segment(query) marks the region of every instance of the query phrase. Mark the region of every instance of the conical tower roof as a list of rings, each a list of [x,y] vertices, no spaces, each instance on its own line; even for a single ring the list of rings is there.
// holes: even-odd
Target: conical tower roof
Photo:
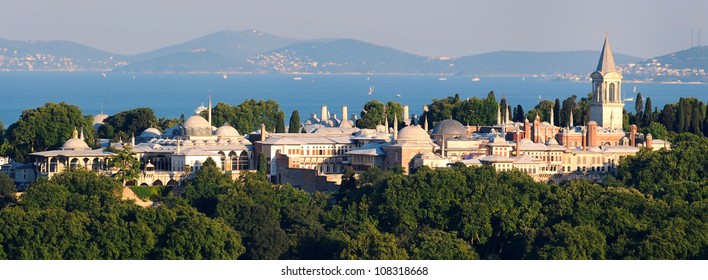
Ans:
[[[617,72],[616,70],[615,61],[611,49],[607,33],[606,35],[604,43],[598,64],[596,71],[602,73],[600,74],[605,74],[611,72]]]

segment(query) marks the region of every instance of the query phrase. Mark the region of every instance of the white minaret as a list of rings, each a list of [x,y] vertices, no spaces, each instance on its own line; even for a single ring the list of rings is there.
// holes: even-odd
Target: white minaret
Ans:
[[[554,111],[553,107],[551,107],[550,112],[550,124],[552,128],[554,125]]]
[[[211,95],[209,95],[208,113],[208,121],[211,127],[213,125],[212,122],[212,106]]]

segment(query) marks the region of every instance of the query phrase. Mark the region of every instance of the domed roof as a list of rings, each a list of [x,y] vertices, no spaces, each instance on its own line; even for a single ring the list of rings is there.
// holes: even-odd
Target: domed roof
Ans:
[[[381,132],[386,133],[387,131],[387,130],[386,126],[382,125],[380,125],[380,124],[376,126],[376,130],[377,132]]]
[[[497,143],[495,144],[503,143],[507,143],[506,139],[505,138],[498,135],[496,136],[492,139],[491,140],[492,143]]]
[[[152,128],[152,127],[143,131],[139,136],[139,137],[144,138],[157,138],[161,136],[163,134],[156,128]]]
[[[216,136],[229,137],[233,137],[240,136],[237,130],[231,126],[227,123],[223,123],[225,124],[223,125],[216,130],[215,134]]]
[[[103,124],[104,120],[109,116],[107,115],[102,113],[95,116],[94,116],[93,120],[93,124]]]
[[[190,117],[184,122],[184,127],[187,128],[206,128],[210,130],[211,126],[207,120],[202,117],[198,115],[194,115]]]
[[[456,120],[452,119],[447,119],[438,123],[433,129],[431,134],[434,135],[460,136],[467,135],[467,130],[463,124]]]
[[[418,125],[409,126],[405,127],[399,131],[398,136],[398,141],[431,141],[431,139],[427,132]]]
[[[61,149],[64,150],[89,150],[90,148],[84,141],[78,138],[75,137],[68,140],[62,145]]]

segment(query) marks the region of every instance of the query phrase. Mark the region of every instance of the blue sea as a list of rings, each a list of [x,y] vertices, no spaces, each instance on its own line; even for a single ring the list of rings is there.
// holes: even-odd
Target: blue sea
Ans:
[[[365,102],[374,99],[384,102],[391,100],[410,106],[410,113],[421,113],[424,105],[430,103],[432,99],[439,99],[459,93],[462,98],[485,97],[489,91],[494,91],[497,98],[506,97],[510,105],[521,104],[526,112],[538,103],[539,94],[542,99],[554,100],[558,97],[562,100],[574,94],[581,98],[591,91],[590,82],[551,81],[543,78],[525,77],[480,77],[480,81],[473,81],[471,77],[459,76],[447,76],[445,80],[440,80],[438,76],[344,75],[230,75],[226,78],[216,74],[131,74],[84,72],[77,73],[55,72],[2,72],[0,76],[0,120],[7,126],[17,121],[23,110],[41,106],[47,102],[65,102],[79,106],[84,114],[96,115],[102,111],[110,115],[121,111],[139,107],[149,107],[155,110],[158,117],[178,117],[182,114],[191,115],[196,107],[208,104],[208,95],[212,96],[213,103],[223,102],[234,105],[239,104],[246,99],[272,99],[278,102],[288,118],[293,110],[298,109],[303,120],[313,113],[320,114],[321,105],[327,105],[331,112],[341,116],[341,106],[348,106],[349,114],[359,114]],[[633,87],[645,97],[651,97],[653,105],[662,108],[664,104],[677,102],[679,97],[695,97],[704,101],[708,100],[708,84],[666,84],[625,82],[623,89],[626,97],[634,97]],[[634,111],[634,101],[625,103],[627,111]],[[372,85],[375,92],[369,94]]]

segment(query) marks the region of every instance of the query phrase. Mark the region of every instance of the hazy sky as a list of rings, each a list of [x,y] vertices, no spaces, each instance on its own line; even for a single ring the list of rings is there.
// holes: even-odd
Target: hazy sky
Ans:
[[[610,34],[613,51],[647,58],[689,48],[691,44],[691,28],[698,38],[698,27],[703,27],[703,46],[708,42],[708,0],[619,1],[599,0],[570,1],[552,0],[528,1],[490,0],[486,1],[447,1],[351,0],[347,1],[325,0],[256,0],[249,1],[205,0],[198,1],[182,0],[0,0],[0,38],[19,40],[70,40],[108,51],[124,54],[135,54],[182,42],[211,33],[227,29],[239,30],[254,29],[280,36],[300,39],[327,38],[353,38],[426,56],[460,56],[499,50],[555,51],[560,50],[599,50],[606,31]]]

